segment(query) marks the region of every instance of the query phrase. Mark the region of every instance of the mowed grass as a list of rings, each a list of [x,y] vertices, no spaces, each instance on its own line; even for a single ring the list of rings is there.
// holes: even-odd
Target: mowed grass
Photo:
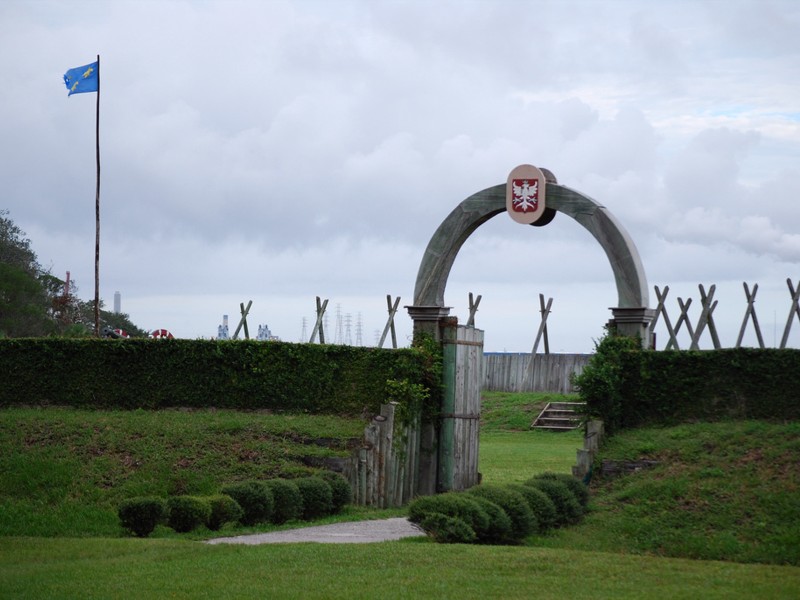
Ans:
[[[539,473],[547,471],[569,473],[576,460],[576,451],[583,443],[581,430],[565,432],[554,432],[530,429],[531,424],[548,402],[567,401],[576,401],[576,397],[571,395],[531,393],[484,392],[482,403],[479,467],[484,483],[503,483],[522,482]]]
[[[69,522],[85,508],[85,523],[66,524],[55,534],[27,531],[24,522],[0,541],[0,596],[18,598],[173,597],[177,598],[260,597],[293,598],[800,598],[800,567],[775,564],[745,564],[731,561],[794,562],[761,556],[718,554],[723,560],[689,560],[685,557],[709,558],[701,540],[726,530],[752,548],[774,545],[776,537],[760,537],[763,532],[781,532],[785,556],[791,557],[800,542],[792,523],[797,523],[797,426],[759,423],[698,425],[658,430],[638,430],[613,437],[602,453],[611,458],[656,458],[662,467],[606,482],[594,477],[591,511],[581,525],[527,540],[524,547],[440,545],[421,538],[374,544],[301,544],[250,546],[208,546],[195,537],[159,532],[160,539],[123,538],[118,526],[98,534],[96,505],[113,517],[113,503],[132,476],[126,454],[160,465],[147,480],[158,489],[202,489],[234,474],[301,472],[305,444],[291,445],[305,437],[329,437],[339,426],[342,441],[363,430],[363,422],[305,422],[305,415],[271,423],[271,415],[209,415],[171,411],[169,415],[72,411],[34,410],[31,417],[12,409],[0,412],[0,449],[3,453],[0,522],[14,523],[4,510],[7,505],[23,507],[30,517]],[[554,434],[527,429],[545,400],[537,395],[486,395],[483,412],[480,469],[486,482],[521,481],[544,470],[569,472],[581,443],[580,434]],[[395,516],[399,511],[363,511],[364,518]],[[262,462],[252,454],[253,448],[272,458]],[[206,446],[225,446],[212,458]],[[361,509],[353,509],[343,518],[359,518]],[[728,457],[727,467],[709,457]],[[128,431],[121,420],[139,424]],[[16,467],[16,473],[7,474],[6,466]],[[203,466],[190,476],[191,465]],[[743,495],[738,505],[730,496]],[[57,439],[64,448],[51,448]]]
[[[636,599],[796,599],[800,586],[800,568],[697,561],[542,548],[436,544],[402,541],[368,544],[290,544],[251,546],[213,546],[177,540],[10,538],[0,546],[0,589],[5,597],[23,599],[168,598],[403,599],[429,598],[456,599]]]
[[[554,432],[530,429],[531,424],[548,402],[567,401],[576,401],[576,397],[571,395],[531,393],[484,392],[482,403],[479,467],[484,483],[500,483],[523,482],[538,473],[547,471],[569,473],[576,460],[576,451],[583,443],[581,430],[566,432]]]

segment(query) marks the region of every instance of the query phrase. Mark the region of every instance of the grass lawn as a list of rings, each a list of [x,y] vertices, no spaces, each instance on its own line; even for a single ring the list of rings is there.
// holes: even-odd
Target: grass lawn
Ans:
[[[479,468],[484,483],[501,483],[522,482],[539,473],[547,471],[566,473],[571,473],[571,467],[576,463],[576,450],[582,446],[582,434],[579,430],[561,433],[536,430],[522,432],[487,432],[482,434],[480,440]]]
[[[200,533],[180,535],[160,527],[150,539],[123,538],[113,511],[117,501],[135,490],[156,493],[205,493],[223,481],[305,472],[304,455],[339,455],[346,451],[346,441],[364,428],[359,421],[249,413],[164,411],[132,413],[51,409],[2,409],[0,417],[0,598],[420,598],[792,598],[800,598],[800,469],[800,425],[743,422],[637,430],[615,436],[602,451],[606,458],[650,458],[661,463],[656,469],[617,479],[593,481],[591,511],[580,525],[529,538],[523,546],[512,547],[435,544],[424,538],[374,544],[204,545]],[[522,481],[541,471],[569,472],[581,441],[580,434],[530,431],[529,424],[552,394],[486,394],[482,419],[480,470],[486,483]],[[403,510],[381,511],[351,507],[337,520],[401,515]],[[275,529],[269,525],[224,532],[228,535]],[[337,438],[328,449],[308,442],[321,437]]]
[[[479,468],[484,483],[499,483],[522,482],[536,474],[547,471],[569,473],[576,460],[576,451],[583,444],[581,431],[557,432],[530,429],[530,425],[548,402],[563,401],[575,401],[575,396],[551,394],[531,393],[484,392],[482,404]]]
[[[4,597],[37,599],[150,598],[281,598],[293,599],[430,598],[482,599],[486,598],[599,599],[745,599],[762,598],[795,600],[800,586],[800,568],[658,558],[559,549],[435,544],[401,541],[372,544],[291,544],[252,546],[210,546],[195,542],[171,540],[6,538],[0,548],[0,588]]]

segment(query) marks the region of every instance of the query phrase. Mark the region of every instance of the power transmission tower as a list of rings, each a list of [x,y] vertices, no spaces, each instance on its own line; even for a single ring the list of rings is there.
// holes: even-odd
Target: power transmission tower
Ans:
[[[344,340],[342,322],[341,304],[337,303],[336,307],[335,326],[335,334],[333,343],[340,345],[344,343]]]
[[[348,345],[352,345],[351,327],[352,323],[352,317],[351,313],[347,313],[344,315],[345,335],[344,340],[344,344]]]

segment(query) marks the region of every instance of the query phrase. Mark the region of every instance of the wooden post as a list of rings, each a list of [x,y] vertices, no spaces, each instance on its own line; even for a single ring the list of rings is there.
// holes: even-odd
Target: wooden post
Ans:
[[[694,339],[694,332],[688,315],[688,311],[693,300],[690,297],[685,303],[679,296],[677,300],[679,305],[681,313],[675,327],[675,331],[676,337],[674,341],[674,349],[679,350],[677,342],[677,335],[682,325],[685,323],[690,339]],[[666,347],[667,350],[671,349],[673,340],[669,341]]]
[[[541,321],[531,353],[531,355],[526,369],[526,373],[522,391],[533,387],[534,373],[536,355],[540,341],[544,334],[546,340],[546,331],[547,319],[549,315],[553,299],[551,297],[544,305],[544,296],[540,293],[541,315]]]
[[[323,303],[318,295],[316,298],[316,313],[317,317],[309,342],[313,344],[319,332],[320,344],[325,344],[323,321],[323,317],[328,303],[328,299],[325,299]]]
[[[701,299],[702,310],[695,330],[690,350],[699,350],[699,340],[706,325],[708,326],[712,339],[713,344],[715,349],[719,349],[720,345],[713,319],[712,314],[718,303],[717,301],[713,301],[713,297],[715,292],[715,285],[712,284],[707,295],[702,284],[700,284],[699,288]]]
[[[545,307],[544,295],[540,293],[539,295],[540,309],[540,313],[542,317],[543,330],[542,333],[544,344],[544,354],[550,354],[548,332],[546,319],[550,312],[550,307],[552,303],[552,298],[549,299],[547,304]]]
[[[473,294],[471,291],[469,294],[469,317],[466,324],[467,327],[474,327],[474,323],[475,313],[476,313],[482,297],[481,295],[478,295],[476,300],[473,302]]]
[[[240,330],[244,327],[245,334],[245,338],[249,340],[249,334],[247,326],[246,319],[252,304],[252,300],[248,302],[246,309],[243,303],[240,303],[241,318],[234,333],[232,337],[233,340],[236,340],[238,336]]]
[[[391,295],[387,295],[387,306],[389,315],[378,345],[381,349],[388,333],[391,330],[392,342],[392,346],[395,350],[397,347],[397,343],[394,319],[396,313],[398,309],[399,303],[401,298],[398,296],[393,304]]]
[[[756,295],[758,288],[758,283],[754,284],[753,290],[751,295],[747,282],[743,282],[743,285],[748,304],[736,344],[736,348],[742,347],[741,346],[749,317],[752,317],[760,349],[764,349],[765,345],[762,336],[756,315],[754,305]]]
[[[786,282],[792,299],[792,303],[783,336],[781,341],[780,348],[784,349],[788,341],[791,327],[793,322],[793,318],[796,313],[800,320],[800,305],[797,304],[800,299],[800,280],[796,289],[794,287],[791,279],[787,278]]]
[[[669,291],[669,286],[665,286],[663,293],[660,291],[658,286],[655,286],[655,292],[658,300],[658,304],[656,309],[656,313],[654,318],[650,325],[650,331],[653,332],[658,321],[659,315],[663,314],[665,324],[669,336],[669,340],[666,348],[668,349],[673,346],[677,349],[679,349],[676,332],[673,328],[666,310],[665,302]]]

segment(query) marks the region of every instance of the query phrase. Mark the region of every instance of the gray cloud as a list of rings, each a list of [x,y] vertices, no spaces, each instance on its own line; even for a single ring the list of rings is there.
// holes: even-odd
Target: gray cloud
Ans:
[[[410,304],[416,270],[428,239],[444,217],[467,195],[504,181],[511,168],[525,161],[552,169],[561,181],[606,205],[630,232],[639,247],[651,284],[683,286],[687,296],[699,282],[719,282],[731,296],[728,329],[738,329],[741,280],[762,282],[765,311],[783,312],[785,282],[800,261],[800,217],[792,205],[800,190],[797,157],[800,139],[797,27],[800,11],[795,2],[718,2],[605,3],[601,12],[591,2],[304,2],[6,2],[0,5],[0,64],[14,92],[0,95],[0,178],[4,183],[3,206],[29,235],[42,262],[59,275],[70,269],[85,298],[92,296],[94,215],[94,94],[67,97],[59,78],[66,69],[102,57],[101,137],[102,167],[102,296],[109,299],[119,289],[134,321],[145,327],[171,327],[186,338],[213,334],[224,310],[233,314],[242,300],[254,298],[254,316],[294,340],[319,293],[362,317],[369,332],[383,327],[387,292]],[[539,292],[554,296],[554,349],[590,350],[616,298],[608,264],[589,234],[563,215],[544,229],[520,228],[501,214],[474,233],[457,259],[445,297],[464,320],[468,291],[484,294],[480,317],[492,349],[530,350]]]

